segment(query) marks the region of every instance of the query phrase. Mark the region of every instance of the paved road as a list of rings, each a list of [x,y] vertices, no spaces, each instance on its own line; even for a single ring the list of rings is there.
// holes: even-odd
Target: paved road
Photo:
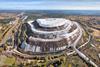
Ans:
[[[90,34],[87,42],[86,42],[77,48],[79,49],[87,45],[89,42],[91,38]],[[75,53],[75,51],[73,51],[65,54],[70,55],[71,55]]]
[[[13,25],[7,32],[4,36],[3,39],[2,39],[0,44],[5,44],[8,39],[8,38],[12,36],[12,31],[20,25],[19,22],[19,18],[16,18],[15,23],[14,25],[13,23]]]
[[[80,39],[82,35],[82,31],[80,25],[76,23],[76,24],[80,30],[80,35],[79,36],[73,44],[73,47],[76,53],[87,62],[94,66],[94,67],[98,67],[95,63],[86,56],[76,48],[77,44]]]
[[[14,31],[18,29],[18,28],[21,24],[21,23],[25,21],[23,20],[26,20],[28,16],[23,16],[22,14],[20,15],[19,13],[17,17],[16,15],[16,20],[13,22],[15,22],[12,26],[7,32],[2,39],[0,43],[0,45],[5,44],[9,37],[12,37],[13,33],[12,34],[13,29]],[[18,16],[22,16],[23,17],[18,17]],[[21,22],[21,20],[22,20],[22,21]]]

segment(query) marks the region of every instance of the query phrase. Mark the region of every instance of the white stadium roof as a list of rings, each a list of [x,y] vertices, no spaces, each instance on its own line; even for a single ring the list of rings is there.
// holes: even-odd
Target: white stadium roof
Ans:
[[[64,25],[66,23],[70,22],[70,21],[63,18],[49,18],[45,19],[37,19],[37,23],[38,22],[40,26],[45,27],[56,27]]]

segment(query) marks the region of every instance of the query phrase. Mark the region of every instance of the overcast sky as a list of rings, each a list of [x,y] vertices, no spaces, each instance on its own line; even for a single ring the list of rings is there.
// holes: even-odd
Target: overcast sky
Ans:
[[[100,0],[0,0],[0,8],[1,10],[5,9],[9,9],[8,10],[10,9],[17,10],[15,9],[20,10],[24,10],[22,9],[27,10],[100,10]]]

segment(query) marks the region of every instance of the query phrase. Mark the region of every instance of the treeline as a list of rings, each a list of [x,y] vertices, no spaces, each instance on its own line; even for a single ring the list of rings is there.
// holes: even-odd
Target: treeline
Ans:
[[[10,21],[14,21],[16,19],[12,18],[8,18],[4,19],[0,19],[0,23],[2,24],[6,24],[10,22]]]

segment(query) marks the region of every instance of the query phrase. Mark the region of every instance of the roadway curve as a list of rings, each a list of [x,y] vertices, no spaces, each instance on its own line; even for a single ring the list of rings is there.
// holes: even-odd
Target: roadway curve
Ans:
[[[85,46],[90,42],[91,36],[89,34],[88,41],[83,44],[77,48],[79,49]],[[66,53],[67,55],[71,55],[75,53],[75,51],[70,52]]]
[[[95,67],[98,67],[95,63],[86,56],[76,48],[77,44],[81,38],[82,34],[82,30],[80,29],[82,29],[78,23],[76,23],[76,24],[80,31],[80,35],[79,36],[73,44],[73,46],[72,46],[76,53],[88,63],[89,63]]]

